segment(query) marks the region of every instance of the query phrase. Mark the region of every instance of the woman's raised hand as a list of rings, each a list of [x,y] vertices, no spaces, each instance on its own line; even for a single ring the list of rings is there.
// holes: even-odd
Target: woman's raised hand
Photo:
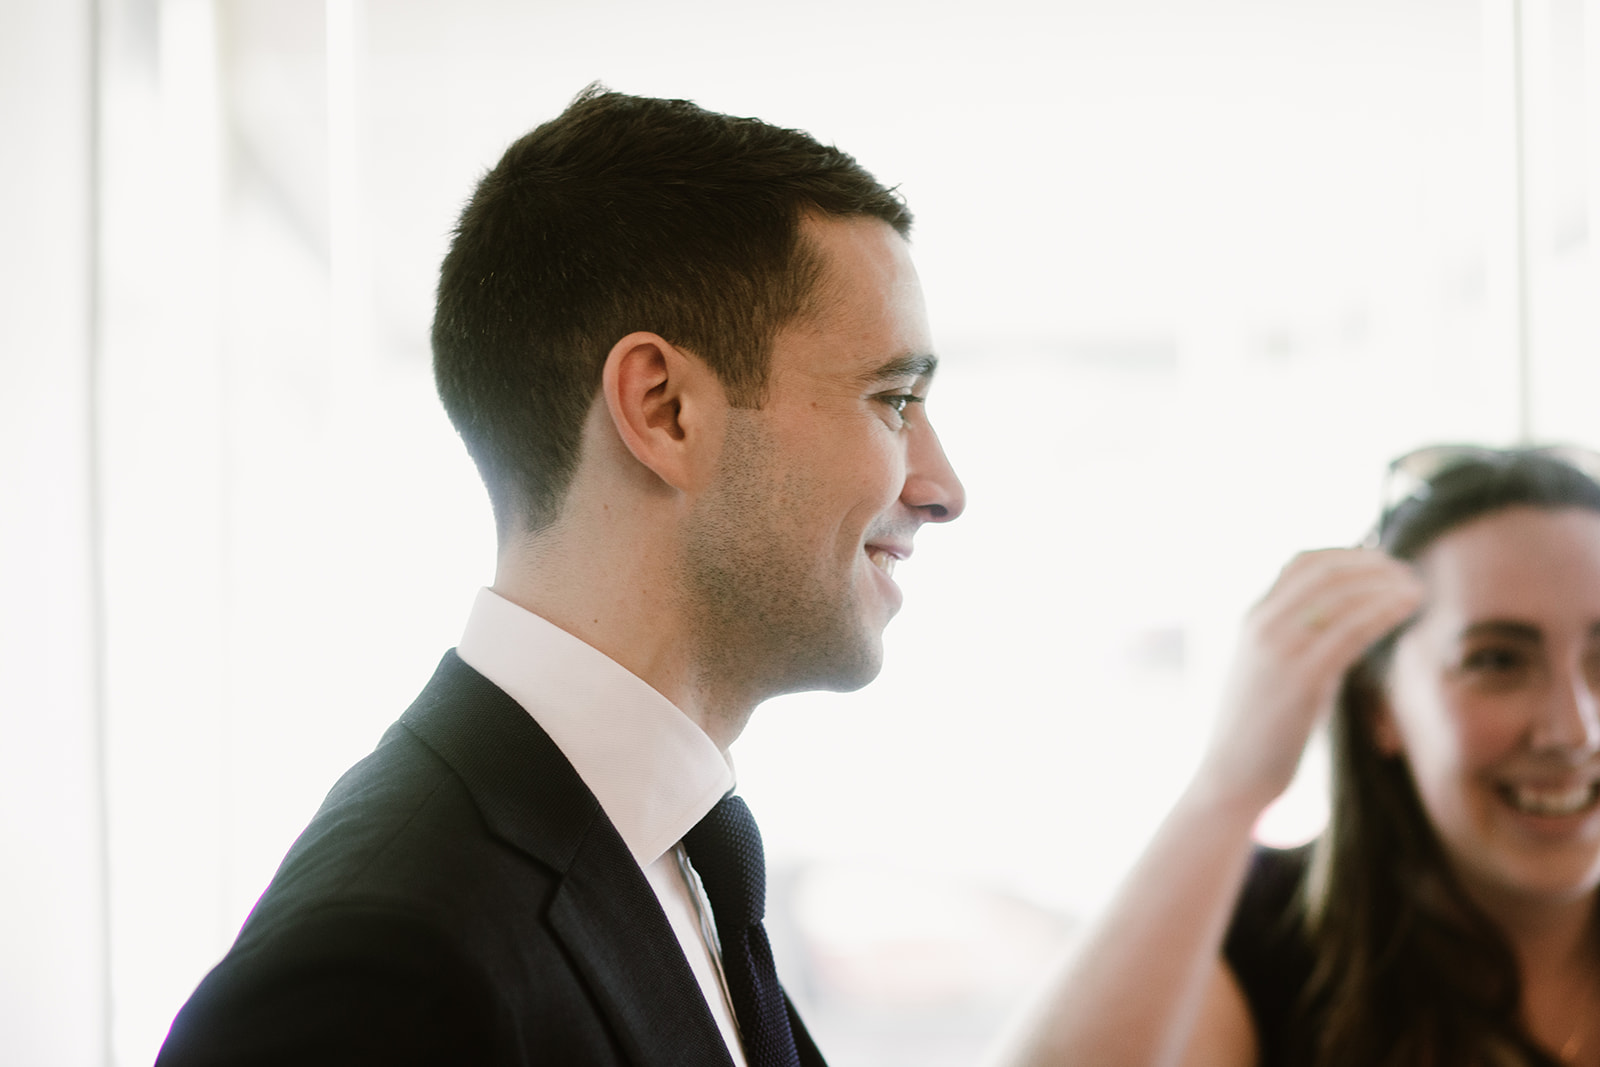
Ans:
[[[1200,772],[1213,788],[1257,799],[1263,807],[1287,788],[1312,730],[1331,710],[1344,674],[1370,645],[1419,611],[1425,591],[1413,568],[1381,552],[1367,549],[1329,549],[1302,553],[1285,566],[1270,591],[1247,615],[1210,747]]]

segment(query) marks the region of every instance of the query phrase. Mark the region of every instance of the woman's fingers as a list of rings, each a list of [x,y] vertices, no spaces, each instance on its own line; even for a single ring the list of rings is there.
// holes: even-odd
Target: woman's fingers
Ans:
[[[1371,550],[1334,549],[1300,554],[1286,566],[1270,591],[1247,616],[1213,753],[1228,775],[1269,799],[1287,785],[1312,729],[1331,706],[1343,675],[1367,647],[1418,610],[1423,596],[1421,583],[1408,566]]]
[[[1325,677],[1332,689],[1360,656],[1377,641],[1413,616],[1422,606],[1424,591],[1420,580],[1410,569],[1401,567],[1384,573],[1367,574],[1327,590],[1326,606],[1314,605],[1307,609],[1305,628],[1311,632],[1300,652],[1308,678]]]
[[[1380,552],[1361,549],[1330,549],[1300,554],[1284,569],[1276,583],[1252,613],[1251,623],[1265,633],[1277,633],[1286,641],[1311,641],[1348,611],[1357,610],[1370,599],[1391,599],[1397,602],[1420,601],[1421,585],[1410,567]]]

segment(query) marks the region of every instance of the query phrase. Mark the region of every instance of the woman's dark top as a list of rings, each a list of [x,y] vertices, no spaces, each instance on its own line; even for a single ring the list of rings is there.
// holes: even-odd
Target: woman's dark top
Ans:
[[[1304,935],[1304,918],[1297,891],[1310,855],[1310,845],[1290,850],[1259,848],[1254,852],[1245,884],[1225,938],[1224,957],[1244,993],[1257,1030],[1261,1067],[1298,1067],[1312,1061],[1313,1036],[1304,1025],[1295,1026],[1296,1005],[1311,976],[1315,960]]]

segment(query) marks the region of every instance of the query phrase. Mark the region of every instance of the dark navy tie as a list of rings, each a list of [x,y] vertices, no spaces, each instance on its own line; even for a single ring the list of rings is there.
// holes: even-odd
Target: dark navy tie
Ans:
[[[731,794],[720,801],[683,839],[691,862],[702,881],[714,915],[725,975],[750,1067],[798,1067],[800,1061],[763,921],[765,905],[765,868],[762,841],[754,819],[742,799]]]

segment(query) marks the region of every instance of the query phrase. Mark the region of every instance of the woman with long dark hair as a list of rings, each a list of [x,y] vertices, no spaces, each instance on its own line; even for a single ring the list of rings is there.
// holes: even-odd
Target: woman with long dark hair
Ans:
[[[1600,487],[1600,458],[1567,450],[1424,449],[1395,462],[1391,478],[1405,483],[1379,521],[1374,548],[1307,553],[1293,560],[1248,617],[1218,730],[1194,778],[1103,918],[1080,945],[1057,990],[1017,1044],[1016,1063],[1496,1067],[1600,1067]],[[1287,786],[1312,729],[1331,712],[1333,798],[1329,826],[1311,846],[1285,852],[1254,847],[1250,833],[1262,810]]]

